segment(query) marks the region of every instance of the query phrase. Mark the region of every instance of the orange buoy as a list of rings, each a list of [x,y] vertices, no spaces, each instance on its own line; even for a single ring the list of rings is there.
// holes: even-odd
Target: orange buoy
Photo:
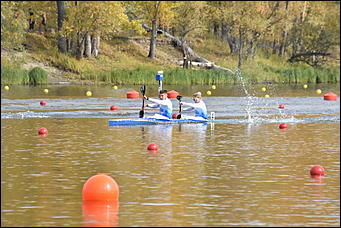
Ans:
[[[168,92],[167,93],[168,98],[176,98],[179,94],[177,91],[173,90],[172,90]]]
[[[118,109],[117,106],[113,105],[110,107],[110,110],[117,110]]]
[[[314,165],[310,170],[311,177],[312,176],[323,176],[324,174],[324,168],[322,166],[318,165]]]
[[[119,194],[119,189],[118,185],[114,179],[109,176],[105,174],[97,174],[88,179],[84,185],[83,188],[82,192],[83,200],[118,200]]]
[[[116,227],[118,226],[119,216],[119,201],[117,200],[103,201],[105,200],[84,200],[82,205],[83,213],[83,220],[86,227]]]
[[[279,107],[280,109],[284,109],[284,105],[282,104],[280,104]]]
[[[135,99],[139,98],[139,93],[137,91],[133,90],[128,92],[127,91],[127,95],[126,93],[128,99]]]
[[[156,144],[150,144],[147,149],[150,150],[154,150],[154,151],[158,150],[158,148]]]
[[[40,105],[42,106],[46,105],[46,101],[45,100],[41,100],[43,101],[40,101]]]
[[[172,115],[172,119],[177,119],[178,115],[180,114],[178,113],[173,113]]]
[[[337,100],[337,95],[331,92],[330,92],[326,94],[324,94],[324,100],[328,100],[335,101]]]
[[[48,132],[46,128],[40,128],[38,132],[39,135],[44,135],[48,134]]]
[[[287,124],[285,123],[281,123],[279,126],[280,129],[284,129],[288,128]]]

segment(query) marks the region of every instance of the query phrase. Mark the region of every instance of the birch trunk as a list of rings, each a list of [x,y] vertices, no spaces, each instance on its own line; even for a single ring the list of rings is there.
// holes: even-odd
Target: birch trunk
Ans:
[[[85,41],[85,46],[84,57],[89,57],[87,58],[91,57],[91,46],[92,46],[91,42],[91,38],[90,34],[86,34]]]

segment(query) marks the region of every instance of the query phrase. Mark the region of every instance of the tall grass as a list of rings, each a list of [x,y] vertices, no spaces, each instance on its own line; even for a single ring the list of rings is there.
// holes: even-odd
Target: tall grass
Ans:
[[[34,85],[41,84],[47,84],[47,72],[41,68],[37,67],[34,67],[34,68],[30,70],[29,75],[29,83]]]
[[[2,86],[4,84],[12,85],[10,84],[28,84],[29,82],[29,78],[28,71],[26,70],[24,70],[14,66],[8,66],[4,65],[2,66],[1,67],[1,82]]]
[[[164,73],[164,77],[163,84],[186,85],[193,85],[218,84],[228,84],[235,83],[236,79],[234,75],[221,70],[193,70],[191,69],[187,70],[180,68],[174,69],[165,69],[163,75]],[[92,80],[102,81],[107,83],[118,84],[158,84],[158,81],[156,81],[156,72],[161,69],[143,68],[139,67],[135,70],[124,70],[120,69],[109,72],[103,72],[98,74],[94,74],[88,75],[87,79]]]
[[[275,82],[284,83],[290,83],[288,84],[295,83],[336,83],[340,81],[340,69],[335,67],[323,68],[316,68],[300,66],[291,68],[276,68],[268,66],[263,66],[264,71],[269,73],[273,73],[277,76],[274,79]]]

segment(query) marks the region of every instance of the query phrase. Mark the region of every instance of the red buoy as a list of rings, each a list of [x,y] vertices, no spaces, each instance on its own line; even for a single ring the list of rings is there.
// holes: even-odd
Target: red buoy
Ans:
[[[38,132],[39,135],[44,135],[48,134],[48,132],[46,128],[40,128]]]
[[[280,109],[284,109],[284,105],[282,104],[280,104],[279,107]]]
[[[117,110],[118,109],[117,106],[113,105],[110,107],[110,110]]]
[[[281,123],[279,126],[280,129],[284,129],[288,128],[287,124],[285,123]]]
[[[137,91],[133,90],[128,92],[127,91],[127,95],[126,93],[128,99],[135,99],[139,98],[139,93]]]
[[[158,148],[156,144],[151,144],[148,146],[148,150],[154,150],[154,151],[158,150]]]
[[[337,100],[337,95],[331,92],[330,92],[326,94],[324,94],[324,100],[328,100],[335,101]]]
[[[167,93],[168,98],[176,98],[179,94],[177,91],[173,90],[172,90],[168,92]]]
[[[172,115],[172,119],[177,119],[178,115],[180,114],[178,113],[173,113]]]
[[[41,100],[43,101],[40,101],[40,105],[42,106],[46,105],[46,101],[45,100]]]
[[[310,170],[311,177],[312,176],[324,176],[324,168],[322,166],[318,165],[314,165]]]
[[[83,200],[118,200],[119,194],[119,189],[118,185],[114,179],[107,175],[103,174],[97,174],[88,179],[84,185],[83,188],[82,192]]]

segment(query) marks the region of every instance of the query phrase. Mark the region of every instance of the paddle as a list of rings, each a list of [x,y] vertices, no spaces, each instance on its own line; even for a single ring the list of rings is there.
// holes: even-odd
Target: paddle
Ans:
[[[180,104],[182,96],[179,95],[176,97],[179,102],[179,114],[177,115],[177,119],[181,119],[181,104]]]
[[[139,118],[143,118],[144,116],[144,98],[141,99],[143,99],[142,110],[140,110],[139,114]],[[143,97],[145,95],[145,91],[146,91],[145,85],[142,85],[140,89],[142,94]]]

